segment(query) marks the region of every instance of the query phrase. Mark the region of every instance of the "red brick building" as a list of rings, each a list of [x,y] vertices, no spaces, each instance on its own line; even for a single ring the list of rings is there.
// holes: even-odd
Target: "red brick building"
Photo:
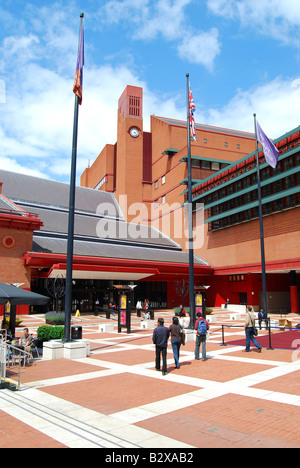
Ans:
[[[171,308],[179,305],[182,300],[180,290],[183,281],[188,282],[189,268],[184,210],[187,191],[187,129],[186,122],[151,115],[151,132],[143,131],[143,100],[142,89],[128,86],[119,100],[117,142],[105,146],[91,167],[87,168],[81,176],[81,185],[76,190],[73,278],[73,310],[92,313],[97,305],[105,307],[114,299],[114,284],[135,284],[133,302],[149,298],[154,308]],[[196,124],[198,141],[191,144],[195,238],[195,286],[208,285],[207,306],[219,306],[229,299],[232,304],[250,304],[258,308],[262,303],[261,267],[254,134]],[[49,295],[49,285],[55,278],[65,278],[66,273],[69,185],[6,171],[0,170],[0,282],[21,283],[21,287]],[[260,164],[266,257],[268,312],[299,312],[300,232],[300,127],[274,141],[281,152],[276,170],[269,167],[260,152]],[[64,309],[64,296],[58,305]],[[18,314],[26,309],[19,308]]]
[[[196,204],[203,204],[203,222],[197,229],[201,243],[197,242],[195,254],[213,269],[213,274],[197,276],[195,283],[210,285],[207,295],[207,303],[212,306],[223,304],[228,298],[231,303],[251,304],[257,308],[262,304],[261,293],[261,266],[255,152],[255,135],[244,132],[196,124],[198,142],[192,142],[191,148],[193,172],[193,199],[196,211]],[[119,100],[117,142],[104,148],[91,167],[87,168],[81,176],[81,185],[114,194],[128,220],[156,227],[186,250],[186,235],[184,229],[184,211],[181,207],[186,200],[187,170],[187,131],[186,122],[151,115],[151,132],[143,132],[143,114],[142,89],[128,86]],[[260,154],[267,274],[268,311],[298,312],[300,257],[299,237],[300,223],[299,207],[300,127],[275,141],[280,151],[279,162],[275,171],[264,162],[263,153]]]
[[[148,297],[155,308],[173,307],[179,304],[181,299],[176,292],[178,279],[188,278],[189,271],[188,256],[180,246],[150,226],[143,226],[126,222],[113,194],[81,187],[76,187],[73,276],[73,311],[94,313],[96,305],[105,308],[114,300],[114,284],[135,284],[133,304]],[[69,198],[69,185],[12,172],[0,170],[0,176],[2,191],[0,195],[0,234],[1,244],[0,281],[11,283],[20,283],[22,287],[46,295],[50,294],[51,284],[54,280],[66,277]],[[212,268],[200,259],[195,259],[195,275],[211,274]],[[17,314],[28,312],[28,307],[18,307]],[[64,311],[64,295],[59,300],[59,308]],[[35,307],[35,312],[46,312],[45,307]],[[55,301],[53,296],[49,306],[55,309]]]

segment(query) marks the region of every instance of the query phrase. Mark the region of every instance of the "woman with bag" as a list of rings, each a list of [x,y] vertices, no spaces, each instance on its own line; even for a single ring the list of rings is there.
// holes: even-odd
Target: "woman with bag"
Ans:
[[[171,336],[171,341],[174,357],[176,369],[180,369],[179,361],[179,357],[180,347],[183,342],[182,339],[182,329],[179,323],[178,317],[174,316],[176,317],[173,317],[173,323],[169,328]]]
[[[246,347],[245,352],[249,352],[250,350],[250,340],[255,345],[258,350],[259,354],[262,350],[262,348],[258,342],[254,337],[258,334],[257,330],[255,326],[255,316],[252,311],[252,307],[248,305],[247,309],[245,325],[246,341]]]

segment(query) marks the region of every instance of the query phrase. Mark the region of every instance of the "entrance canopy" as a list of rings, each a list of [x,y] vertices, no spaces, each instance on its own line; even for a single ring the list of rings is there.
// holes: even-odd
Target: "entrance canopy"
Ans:
[[[159,273],[157,269],[153,268],[140,268],[116,266],[112,266],[98,265],[99,266],[85,264],[83,265],[73,264],[72,277],[74,279],[84,279],[107,280],[115,280],[138,281],[155,275]],[[49,278],[54,278],[58,276],[66,278],[66,264],[62,263],[58,264],[54,264],[49,273]]]

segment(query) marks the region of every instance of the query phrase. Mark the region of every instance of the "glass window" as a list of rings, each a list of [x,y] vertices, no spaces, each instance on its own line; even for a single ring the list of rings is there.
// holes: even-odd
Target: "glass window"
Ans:
[[[218,170],[216,171],[220,170],[220,163],[218,162],[212,162],[211,166],[212,170]]]
[[[203,169],[210,169],[210,162],[208,161],[202,161],[201,165]]]

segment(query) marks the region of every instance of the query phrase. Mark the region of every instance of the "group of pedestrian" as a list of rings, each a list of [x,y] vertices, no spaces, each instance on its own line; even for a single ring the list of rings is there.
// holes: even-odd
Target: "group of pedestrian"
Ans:
[[[169,337],[171,337],[171,342],[176,369],[180,368],[179,360],[180,348],[182,344],[184,344],[185,335],[184,328],[180,325],[178,317],[174,316],[172,322],[172,324],[168,327],[165,326],[163,317],[158,319],[158,325],[154,330],[152,339],[156,347],[156,354],[155,367],[157,371],[162,371],[163,376],[167,375],[167,349]],[[197,319],[195,325],[195,329],[197,332],[196,336],[195,359],[200,360],[200,347],[202,343],[202,360],[206,361],[206,342],[207,332],[209,329],[209,325],[200,312],[197,312]],[[161,358],[162,360],[162,369],[161,366]]]
[[[181,325],[177,316],[172,319],[172,324],[168,327],[165,326],[163,317],[158,319],[158,325],[154,330],[152,339],[156,347],[156,354],[155,367],[157,371],[162,371],[163,376],[167,375],[167,349],[169,337],[171,337],[171,342],[176,369],[180,368],[179,360],[180,348],[183,343],[184,345],[184,327]],[[196,337],[195,356],[195,360],[200,360],[200,348],[202,344],[202,361],[206,361],[206,345],[207,333],[209,329],[209,325],[200,312],[197,312],[197,319],[195,325]],[[255,326],[255,316],[250,305],[248,306],[245,321],[246,347],[244,352],[250,352],[250,344],[251,340],[256,347],[259,353],[262,351],[262,347],[255,338],[258,332]],[[264,320],[266,324],[266,328],[268,328],[269,324],[266,313],[261,309],[258,315],[260,330],[262,321]],[[162,360],[162,369],[161,366],[161,358]]]

